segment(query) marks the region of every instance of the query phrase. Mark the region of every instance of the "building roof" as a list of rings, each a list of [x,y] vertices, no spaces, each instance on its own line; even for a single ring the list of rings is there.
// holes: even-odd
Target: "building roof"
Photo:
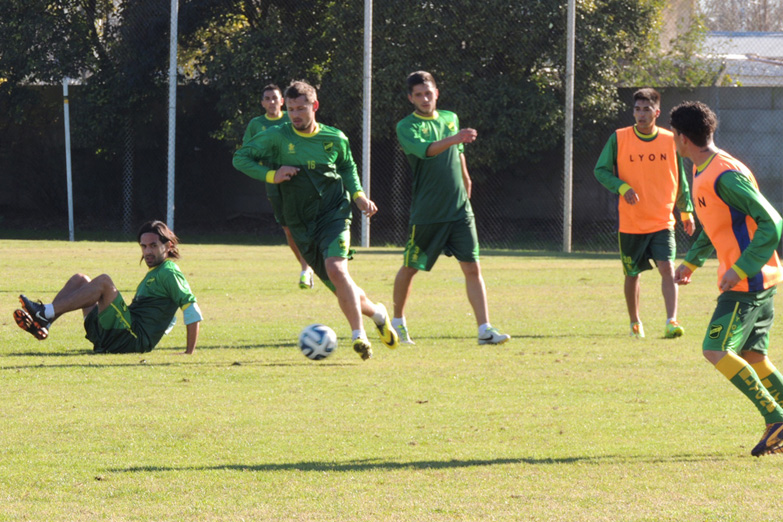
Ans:
[[[725,65],[724,73],[730,77],[733,82],[746,86],[783,86],[783,33],[737,32],[709,32],[706,37],[705,50],[711,58],[722,60]]]

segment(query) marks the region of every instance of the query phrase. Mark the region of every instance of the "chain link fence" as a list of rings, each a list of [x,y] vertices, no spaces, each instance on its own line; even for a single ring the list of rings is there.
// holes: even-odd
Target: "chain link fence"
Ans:
[[[381,209],[371,223],[372,246],[401,245],[406,238],[411,186],[410,169],[394,135],[395,124],[412,110],[404,88],[405,74],[419,69],[430,70],[439,82],[439,108],[457,112],[462,126],[478,129],[478,141],[467,146],[466,157],[474,183],[472,200],[482,247],[558,251],[563,243],[563,105],[557,68],[564,59],[565,40],[531,41],[527,26],[534,20],[551,20],[551,34],[564,35],[565,4],[553,2],[519,5],[503,3],[492,23],[440,3],[375,4],[373,48],[385,59],[373,62],[371,197]],[[238,19],[258,24],[248,45],[282,45],[294,10],[310,12],[308,31],[334,35],[331,49],[307,48],[311,56],[327,55],[330,71],[321,71],[302,56],[279,56],[277,60],[240,64],[245,76],[225,78],[213,64],[220,56],[194,52],[180,58],[181,85],[177,95],[176,220],[178,232],[247,233],[284,240],[264,196],[263,185],[233,170],[230,159],[250,118],[262,114],[260,89],[267,83],[285,84],[300,78],[317,84],[321,105],[317,119],[347,132],[358,166],[362,158],[361,64],[363,8],[359,0],[330,6],[341,12],[327,25],[316,0],[242,3],[224,0],[209,4],[227,9],[229,23],[204,29],[213,39]],[[71,89],[71,105],[76,230],[131,231],[142,221],[166,216],[167,119],[168,13],[162,2],[139,0],[105,16],[99,37],[105,65],[100,74],[83,76]],[[695,23],[703,23],[705,32],[697,59],[717,70],[714,85],[693,89],[672,86],[669,80],[649,85],[662,91],[663,103],[659,125],[668,126],[668,111],[681,100],[700,99],[715,109],[721,122],[715,142],[748,164],[776,209],[783,210],[782,174],[776,154],[783,146],[779,123],[783,114],[783,37],[779,1],[764,1],[768,16],[750,16],[755,3],[742,3],[746,14],[735,28],[721,9],[732,3],[703,1],[698,10],[692,0],[671,1],[661,49],[663,53]],[[53,227],[66,222],[62,106],[56,88],[35,87],[0,99],[3,115],[29,106],[27,122],[10,117],[1,122],[0,175],[7,190],[0,195],[0,228],[17,227],[16,216],[24,215],[22,227]],[[592,170],[602,147],[614,129],[632,124],[630,87],[592,94],[606,100],[606,111],[599,116],[578,104],[574,115],[573,250],[616,251],[616,198],[595,181]],[[221,89],[233,81],[246,86],[243,100],[227,100]],[[400,27],[422,27],[422,41],[405,41],[395,37]],[[196,3],[183,3],[180,26],[186,33]],[[532,45],[543,58],[529,64],[518,61]],[[577,33],[596,30],[586,14],[577,20]],[[578,41],[576,65],[593,59]],[[557,103],[542,102],[533,94],[551,91]],[[360,236],[360,219],[356,214],[352,231],[355,244]],[[535,68],[536,86],[519,74]],[[337,79],[352,77],[355,88],[344,89]],[[678,242],[682,251],[691,240],[679,231]],[[489,30],[507,36],[493,41],[485,36]],[[221,58],[241,60],[237,49]],[[399,64],[387,49],[399,49]],[[521,151],[538,150],[533,160]],[[418,59],[408,59],[414,45]],[[460,76],[447,72],[461,66]]]

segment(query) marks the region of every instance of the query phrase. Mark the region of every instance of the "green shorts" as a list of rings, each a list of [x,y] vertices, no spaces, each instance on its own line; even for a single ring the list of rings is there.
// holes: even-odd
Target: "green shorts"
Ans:
[[[296,237],[296,243],[302,255],[314,272],[329,289],[334,291],[335,287],[328,277],[325,260],[330,257],[339,257],[351,260],[356,250],[350,248],[350,219],[338,219],[325,224],[314,238],[302,241]]]
[[[618,234],[620,251],[624,274],[631,277],[639,275],[642,271],[653,269],[652,261],[674,261],[676,256],[676,247],[674,230],[665,229],[657,232],[646,234],[630,234],[619,232]]]
[[[461,220],[444,223],[410,225],[409,234],[404,253],[403,266],[426,271],[431,270],[440,254],[453,255],[459,262],[477,262],[479,258],[479,245],[474,216],[470,215]]]
[[[277,184],[265,183],[266,187],[267,197],[271,205],[276,222],[282,226],[286,226],[282,208],[282,198],[279,187]]]
[[[718,351],[731,351],[739,354],[744,351],[752,351],[767,355],[769,340],[769,332],[773,322],[774,314],[774,296],[776,292],[776,287],[759,292],[738,292],[728,291],[720,295],[703,342],[703,350]]]
[[[147,352],[151,350],[142,346],[136,333],[132,330],[130,313],[122,296],[118,295],[108,308],[99,313],[97,306],[84,318],[84,326],[87,339],[92,342],[96,353],[122,353]]]

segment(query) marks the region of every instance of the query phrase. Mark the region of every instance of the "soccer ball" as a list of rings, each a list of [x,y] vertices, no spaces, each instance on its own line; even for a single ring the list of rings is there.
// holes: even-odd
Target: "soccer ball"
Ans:
[[[303,354],[307,357],[314,360],[320,360],[330,356],[334,352],[337,347],[337,340],[336,333],[328,326],[321,324],[311,324],[303,329],[299,336],[298,345]]]

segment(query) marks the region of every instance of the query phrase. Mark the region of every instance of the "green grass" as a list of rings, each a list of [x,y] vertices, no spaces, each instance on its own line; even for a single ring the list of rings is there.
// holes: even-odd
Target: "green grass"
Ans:
[[[616,255],[547,256],[507,251],[486,252],[482,260],[493,323],[514,337],[503,347],[479,346],[460,270],[454,259],[442,258],[432,273],[417,275],[407,317],[416,345],[391,352],[376,343],[374,359],[363,363],[349,348],[350,333],[333,296],[320,284],[311,292],[296,288],[297,268],[286,247],[185,244],[181,263],[205,314],[197,354],[183,357],[185,333],[181,321],[151,354],[92,356],[77,313],[59,319],[47,341],[38,342],[16,327],[11,316],[19,293],[49,301],[71,273],[110,274],[128,301],[144,272],[134,243],[2,241],[3,263],[0,298],[0,507],[0,520],[71,521],[121,520],[232,521],[443,521],[466,520],[595,521],[703,521],[770,520],[779,516],[781,457],[751,458],[748,452],[763,431],[763,422],[751,404],[702,358],[699,346],[717,296],[714,263],[697,272],[694,283],[682,289],[680,319],[687,332],[681,340],[662,340],[664,314],[657,273],[643,275],[642,305],[648,339],[636,342],[628,338],[620,263]],[[391,287],[402,257],[397,249],[361,250],[349,268],[371,298],[391,306]],[[324,322],[336,329],[341,346],[331,358],[317,363],[304,358],[292,344],[300,329],[311,322]],[[772,358],[779,356],[780,325],[772,330]]]

